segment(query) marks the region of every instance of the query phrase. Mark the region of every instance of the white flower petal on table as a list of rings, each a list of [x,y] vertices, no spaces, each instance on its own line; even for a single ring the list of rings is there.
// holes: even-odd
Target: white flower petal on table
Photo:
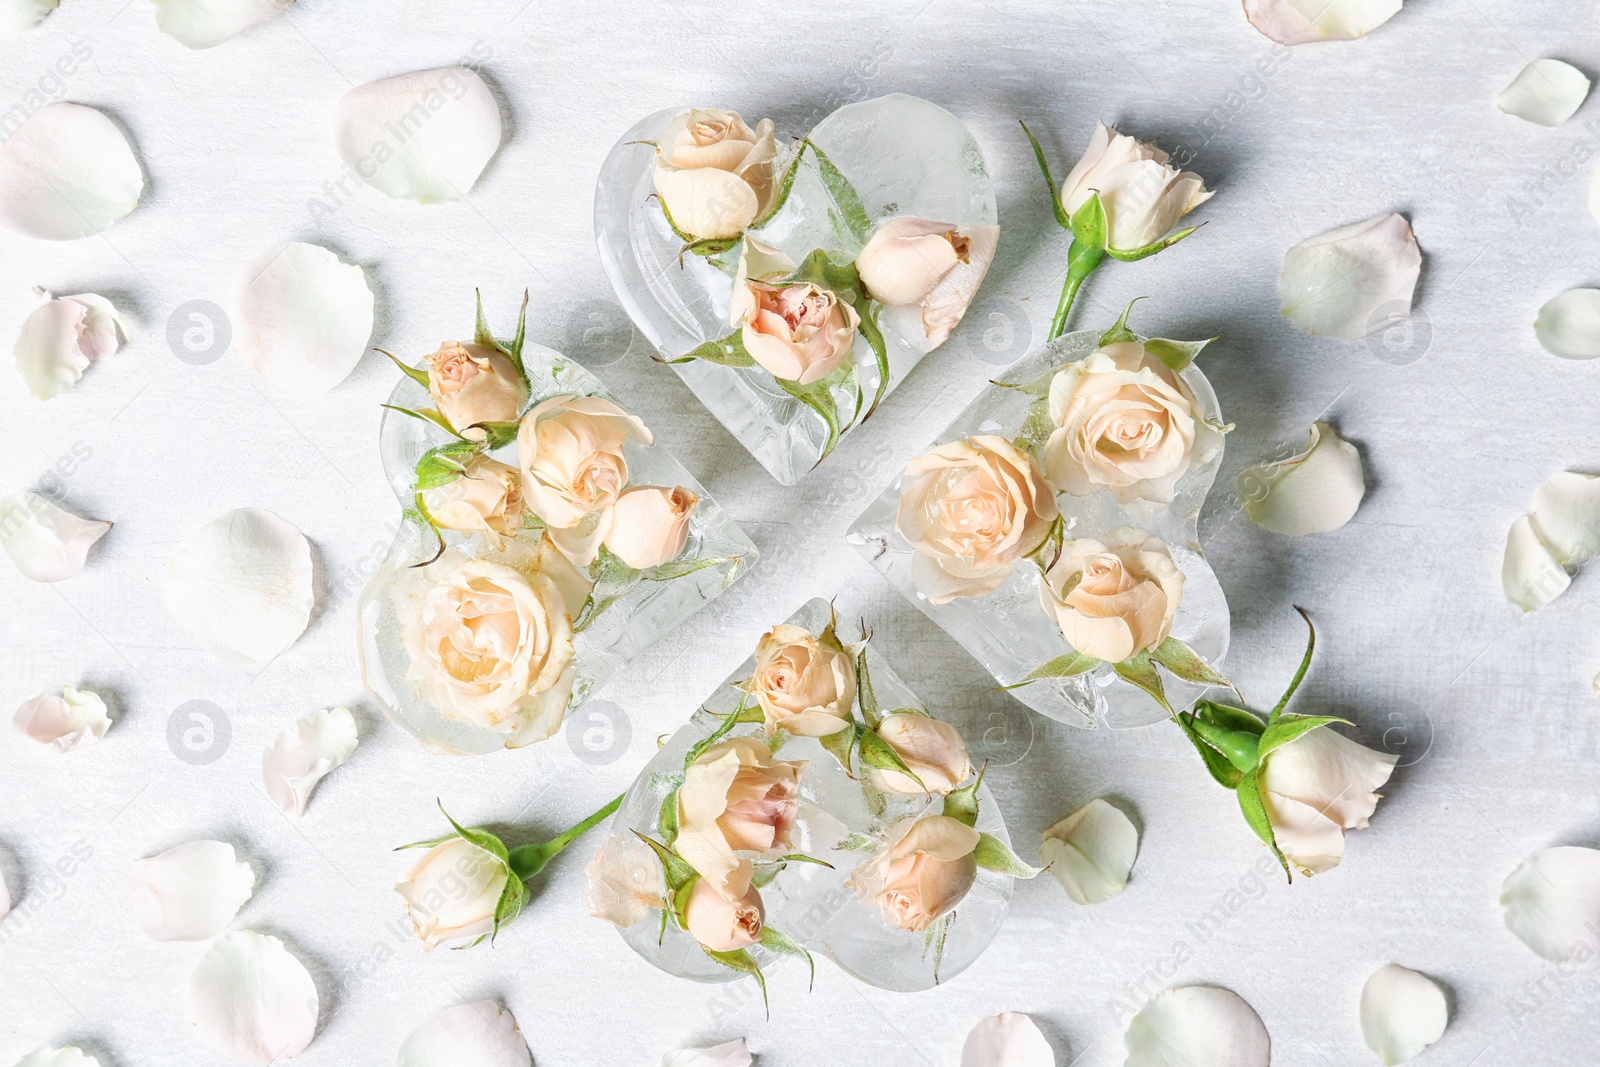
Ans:
[[[1581,952],[1593,955],[1593,931],[1600,927],[1600,850],[1573,846],[1561,846],[1540,850],[1518,867],[1504,882],[1501,898],[1507,928],[1539,956],[1557,962],[1571,960]]]
[[[1126,884],[1138,850],[1138,831],[1126,814],[1102,799],[1096,799],[1045,831],[1040,848],[1041,858],[1075,903],[1082,905],[1101,903],[1120,893]]]
[[[157,28],[188,48],[195,50],[209,49],[287,10],[294,0],[155,0]]]
[[[1422,259],[1415,235],[1405,217],[1392,213],[1325,232],[1292,246],[1285,255],[1278,286],[1282,314],[1300,331],[1313,335],[1353,341],[1408,317]]]
[[[698,1048],[684,1048],[667,1053],[662,1062],[662,1067],[751,1067],[752,1057],[743,1038],[738,1038],[713,1046]]]
[[[352,712],[342,706],[313,712],[298,718],[295,723],[278,734],[273,744],[264,751],[263,776],[267,794],[280,809],[288,814],[303,815],[311,793],[320,779],[347,760],[358,744],[357,726]]]
[[[44,694],[27,701],[18,708],[13,720],[16,729],[37,742],[52,745],[60,752],[67,752],[101,740],[112,723],[104,700],[95,692],[63,686],[62,695]]]
[[[1128,1054],[1124,1067],[1268,1067],[1270,1059],[1270,1039],[1262,1022],[1250,1005],[1232,991],[1210,986],[1191,986],[1170,989],[1153,997],[1131,1021],[1124,1039]]]
[[[458,66],[409,73],[360,86],[347,92],[338,106],[338,148],[342,161],[367,183],[391,197],[426,204],[458,201],[470,190],[501,143],[502,127],[498,103],[478,74],[469,68]]]
[[[300,242],[283,242],[267,248],[247,268],[236,289],[233,300],[236,316],[235,346],[250,367],[276,389],[303,399],[329,391],[345,379],[365,354],[373,326],[374,297],[360,266],[343,263],[331,250]]]
[[[1553,475],[1535,491],[1530,518],[1535,532],[1556,560],[1565,567],[1577,567],[1600,554],[1600,477],[1563,470]]]
[[[1265,36],[1282,44],[1292,45],[1330,40],[1353,40],[1365,36],[1401,10],[1402,0],[1244,0],[1244,11],[1252,26]]]
[[[59,6],[59,0],[0,0],[0,40],[13,39],[35,26]]]
[[[73,1045],[59,1048],[40,1048],[23,1057],[14,1067],[100,1067],[99,1061]]]
[[[1041,1031],[1027,1014],[1013,1012],[1005,1012],[982,1020],[970,1031],[963,1045],[961,1067],[1055,1067],[1056,1061],[1054,1053]]]
[[[0,146],[0,223],[27,235],[50,240],[70,240],[101,232],[135,208],[144,187],[143,175],[129,143],[117,125],[97,109],[69,102],[56,102],[44,106],[27,118]]]
[[[1443,990],[1425,975],[1391,963],[1373,973],[1364,986],[1360,1004],[1360,1022],[1366,1045],[1389,1067],[1410,1061],[1442,1036],[1448,1024],[1448,1006]]]
[[[231,663],[263,664],[290,647],[308,625],[313,604],[313,575],[310,545],[294,526],[261,509],[247,508],[229,512],[192,533],[166,567],[163,589],[168,609],[181,626],[217,657]]]
[[[1551,299],[1541,307],[1534,325],[1536,336],[1542,346],[1551,353],[1566,359],[1592,359],[1600,356],[1600,289],[1581,288],[1567,291]]]
[[[1538,610],[1563,593],[1570,584],[1571,578],[1535,530],[1530,516],[1522,516],[1515,521],[1509,533],[1502,568],[1502,586],[1507,599],[1524,613]]]
[[[153,857],[137,860],[132,864],[132,898],[135,917],[146,934],[157,941],[201,941],[225,930],[252,894],[256,876],[249,864],[238,860],[231,844],[213,840],[188,841]]]
[[[71,387],[80,378],[91,362],[113,354],[130,336],[127,324],[109,301],[96,294],[81,294],[57,299],[45,290],[37,289],[43,301],[24,321],[13,348],[16,369],[32,393],[40,399],[48,399]]]
[[[1346,524],[1355,514],[1365,493],[1364,474],[1358,450],[1340,438],[1331,426],[1320,421],[1313,424],[1306,450],[1288,459],[1246,469],[1237,478],[1236,487],[1250,521],[1271,532],[1295,537],[1335,530]]]
[[[58,582],[72,577],[82,570],[90,547],[110,530],[112,523],[82,519],[67,512],[37,493],[25,490],[0,500],[0,537],[4,538],[4,550],[23,577],[38,582]]]
[[[1496,98],[1496,105],[1502,112],[1542,126],[1550,127],[1559,126],[1572,116],[1585,100],[1591,85],[1590,80],[1579,69],[1559,60],[1544,58],[1530,62]]]
[[[397,1061],[398,1067],[530,1067],[532,1060],[524,1038],[511,1012],[491,999],[447,1007],[427,1017],[401,1044]]]
[[[315,1035],[319,1001],[316,987],[307,969],[274,937],[246,930],[225,933],[214,942],[191,973],[186,987],[185,1014],[201,1042],[212,1051],[240,1062],[264,1065],[288,1059],[303,1051]]]

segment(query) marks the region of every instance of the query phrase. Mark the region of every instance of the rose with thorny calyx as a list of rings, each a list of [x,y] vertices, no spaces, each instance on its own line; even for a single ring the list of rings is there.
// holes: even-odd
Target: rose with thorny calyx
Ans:
[[[822,639],[802,627],[781,623],[760,638],[755,655],[755,669],[744,688],[758,699],[769,735],[781,729],[794,735],[821,737],[841,731],[850,724],[857,690],[855,662],[830,632]]]
[[[777,378],[808,386],[831,375],[851,353],[860,319],[856,309],[831,290],[809,283],[775,285],[747,280],[735,288],[730,310],[730,324],[740,328],[740,340],[746,352],[757,364]]]
[[[767,209],[775,192],[774,171],[776,152],[773,122],[763,118],[753,131],[737,112],[715,108],[691,110],[672,119],[656,143],[653,184],[678,232],[700,239],[730,238],[739,234]]]
[[[914,777],[896,770],[875,768],[871,775],[881,787],[896,793],[946,795],[972,776],[973,769],[964,740],[958,730],[950,724],[926,715],[899,713],[884,717],[876,730],[877,737],[894,751]]]
[[[1163,239],[1183,217],[1212,196],[1199,175],[1170,166],[1168,154],[1153,144],[1141,141],[1098,123],[1088,149],[1066,178],[1061,191],[1061,204],[1070,218],[1097,192],[1106,215],[1107,247],[1116,252],[1134,252]]]
[[[450,341],[442,343],[438,350],[427,357],[428,388],[436,409],[454,431],[465,434],[469,428],[482,423],[515,421],[528,397],[528,388],[520,372],[503,352],[483,345]]]
[[[1080,654],[1116,664],[1160,645],[1169,635],[1181,599],[1185,579],[1163,542],[1137,530],[1118,530],[1109,544],[1087,538],[1065,542],[1056,560],[1046,572],[1039,588],[1043,608],[1055,619],[1069,645]]]

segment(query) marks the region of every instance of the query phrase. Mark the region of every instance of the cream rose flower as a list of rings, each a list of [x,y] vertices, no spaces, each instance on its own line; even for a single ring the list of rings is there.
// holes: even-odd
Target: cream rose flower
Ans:
[[[1099,122],[1088,149],[1064,181],[1060,202],[1071,216],[1097,191],[1107,216],[1107,245],[1112,251],[1133,252],[1166,237],[1184,216],[1212,196],[1199,175],[1170,166],[1168,154],[1151,143],[1137,140]]]
[[[917,933],[956,908],[975,882],[978,867],[973,854],[982,835],[974,828],[949,816],[933,815],[910,821],[889,847],[864,865],[852,880],[861,898],[878,906],[886,923]]]
[[[1056,620],[1068,644],[1083,655],[1116,664],[1157,646],[1169,636],[1176,611],[1181,601],[1185,577],[1172,560],[1165,543],[1139,530],[1118,530],[1111,545],[1090,539],[1067,541],[1040,585],[1042,607]]]
[[[450,482],[421,492],[421,503],[431,521],[438,528],[483,533],[496,548],[503,544],[503,538],[514,536],[520,528],[522,519],[521,473],[516,468],[483,455],[475,455],[468,460],[462,473]]]
[[[1081,497],[1109,488],[1119,505],[1138,500],[1170,503],[1178,480],[1194,465],[1212,457],[1221,435],[1200,415],[1194,394],[1176,373],[1137,342],[1117,342],[1063,368],[1051,381],[1047,408],[1054,429],[1041,450],[1041,463],[1051,483],[1060,490]]]
[[[630,440],[649,445],[653,439],[644,422],[603,397],[563,395],[540,402],[523,417],[518,431],[517,446],[525,506],[547,523],[553,542],[578,566],[591,564],[611,524],[611,510],[626,486],[629,476],[624,444]]]
[[[1033,460],[1002,437],[981,435],[941,445],[911,461],[904,475],[896,527],[916,553],[913,572],[919,591],[935,604],[994,591],[1005,581],[1013,564],[1041,545],[1057,515],[1053,494]]]
[[[804,628],[789,624],[779,624],[760,638],[755,655],[755,670],[744,686],[756,698],[764,714],[768,735],[781,729],[793,735],[820,737],[845,729],[851,721],[856,694],[856,670],[852,657],[834,642],[829,644]]]
[[[990,225],[959,226],[912,216],[899,216],[883,221],[854,261],[867,293],[886,305],[885,317],[912,339],[919,327],[929,350],[943,343],[962,318],[977,292],[996,251],[1000,228]],[[900,316],[906,308],[914,314]]]
[[[826,378],[851,354],[860,318],[855,309],[832,291],[809,283],[776,286],[747,280],[735,289],[731,304],[730,323],[741,328],[741,341],[746,351],[756,363],[777,378],[808,385]]]
[[[775,191],[774,174],[776,151],[773,121],[763,118],[753,131],[736,112],[716,108],[692,110],[673,118],[656,143],[653,181],[677,229],[696,238],[726,238],[738,235],[766,210]]]
[[[410,919],[425,949],[430,951],[442,943],[459,940],[473,941],[494,932],[496,909],[512,872],[507,865],[493,854],[456,835],[428,849],[396,882],[395,891],[402,896]]]
[[[685,924],[689,933],[706,948],[718,952],[730,952],[750,947],[760,940],[765,918],[764,906],[759,890],[753,886],[747,886],[741,895],[729,900],[701,877],[692,887],[684,910]]]
[[[762,855],[787,848],[797,815],[799,780],[806,763],[775,760],[768,745],[752,737],[734,737],[712,746],[686,769],[685,780],[678,793],[679,832],[674,844],[680,856],[701,875],[702,881],[728,900],[738,900],[746,893],[753,871],[752,859],[739,853]]]
[[[443,342],[438,350],[427,357],[430,395],[436,408],[450,426],[459,433],[478,423],[515,420],[528,397],[528,388],[517,369],[503,353],[475,343]]]
[[[1260,779],[1263,802],[1280,851],[1302,873],[1308,876],[1336,867],[1343,857],[1345,830],[1365,828],[1381,797],[1377,792],[1388,780],[1399,757],[1366,748],[1325,726],[1311,731],[1270,752],[1262,765]]]
[[[630,567],[641,570],[655,567],[675,559],[681,554],[687,542],[691,518],[699,500],[698,495],[685,487],[639,486],[622,492],[614,505],[603,541],[604,546]]]
[[[871,776],[884,788],[896,793],[946,795],[974,774],[964,740],[958,730],[947,722],[923,715],[901,713],[889,715],[882,719],[876,733],[902,760],[915,778],[894,770],[874,769]]]
[[[549,737],[562,722],[573,682],[572,605],[561,587],[542,566],[527,574],[508,566],[450,552],[415,572],[421,588],[413,596],[401,630],[412,676],[443,715],[508,735],[507,747],[516,747]]]

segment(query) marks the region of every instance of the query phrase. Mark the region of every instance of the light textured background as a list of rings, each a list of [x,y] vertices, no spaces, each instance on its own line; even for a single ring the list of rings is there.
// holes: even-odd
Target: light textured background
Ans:
[[[1565,288],[1600,283],[1586,189],[1600,137],[1600,100],[1554,131],[1500,115],[1491,100],[1529,59],[1554,54],[1600,74],[1595,5],[1564,0],[1417,0],[1366,41],[1281,50],[1253,32],[1232,0],[861,4],[854,12],[713,4],[305,0],[285,17],[221,48],[193,55],[157,32],[147,0],[69,0],[42,27],[0,49],[0,106],[34,89],[104,108],[127,129],[149,176],[144,204],[103,237],[58,246],[0,234],[0,334],[16,330],[31,286],[110,294],[132,313],[139,336],[66,395],[42,405],[2,373],[4,474],[17,486],[46,484],[59,459],[90,451],[59,478],[73,510],[117,522],[78,578],[35,586],[0,566],[0,709],[68,681],[109,693],[117,721],[102,745],[59,758],[14,735],[0,737],[0,847],[18,908],[0,927],[0,1064],[44,1042],[78,1041],[116,1067],[210,1064],[182,1020],[179,988],[204,946],[147,941],[128,911],[129,861],[197,836],[235,841],[261,874],[239,923],[280,934],[316,974],[324,1013],[306,1065],[386,1064],[419,1015],[462,998],[503,997],[542,1067],[649,1064],[678,1045],[746,1034],[763,1067],[882,1063],[953,1067],[969,1026],[1001,1009],[1033,1013],[1066,1063],[1117,1065],[1130,1007],[1164,986],[1206,981],[1236,989],[1262,1014],[1282,1065],[1367,1064],[1356,1007],[1366,975],[1392,960],[1431,974],[1450,988],[1454,1023],[1424,1063],[1485,1067],[1594,1063],[1597,976],[1558,974],[1502,928],[1498,884],[1527,852],[1554,843],[1600,844],[1596,778],[1599,591],[1588,574],[1547,611],[1520,622],[1498,592],[1503,534],[1548,472],[1600,465],[1599,365],[1563,362],[1537,348],[1530,325],[1541,302]],[[1230,672],[1259,705],[1271,703],[1302,647],[1295,602],[1321,623],[1323,651],[1299,707],[1348,715],[1406,762],[1339,870],[1292,887],[1263,874],[1262,850],[1174,728],[1082,733],[1026,713],[841,542],[845,526],[999,366],[1043,339],[1066,255],[1017,125],[1026,117],[1064,172],[1099,117],[1197,154],[1194,165],[1218,190],[1197,237],[1147,263],[1105,267],[1074,321],[1096,325],[1141,293],[1140,325],[1175,336],[1224,335],[1203,359],[1236,431],[1200,530],[1234,609]],[[796,967],[774,973],[771,1021],[747,988],[686,985],[650,969],[582,906],[584,842],[550,872],[529,911],[491,947],[426,956],[402,933],[392,845],[438,833],[437,796],[461,819],[547,832],[613,795],[767,626],[818,593],[874,623],[883,651],[916,690],[975,737],[1025,852],[1046,825],[1100,794],[1125,800],[1144,828],[1134,882],[1112,903],[1079,910],[1050,878],[1019,885],[1009,921],[985,957],[941,990],[908,997],[861,987],[824,963],[809,997]],[[502,325],[528,286],[534,339],[583,354],[761,544],[763,564],[603,693],[629,737],[596,755],[576,732],[526,751],[465,760],[428,755],[364,702],[355,662],[353,594],[386,544],[397,509],[378,468],[375,427],[394,370],[373,356],[326,398],[304,404],[273,396],[232,356],[199,368],[175,359],[164,339],[167,318],[184,300],[224,298],[233,277],[265,244],[288,237],[321,242],[364,265],[379,295],[374,343],[413,356],[469,329],[473,285]],[[790,121],[893,89],[933,98],[970,123],[998,180],[1003,229],[1000,257],[967,322],[821,470],[788,491],[775,485],[666,370],[628,345],[590,236],[592,181],[611,141],[639,115],[677,103],[715,103]],[[360,189],[320,222],[307,209],[341,173],[331,137],[335,101],[354,84],[453,61],[476,50],[508,116],[506,142],[466,204],[421,208]],[[267,507],[314,542],[321,595],[311,628],[289,652],[259,673],[216,663],[177,627],[160,604],[157,570],[188,530],[238,506]],[[1279,318],[1274,285],[1283,250],[1304,236],[1392,209],[1411,217],[1426,257],[1411,347],[1308,340]],[[1227,500],[1234,473],[1299,443],[1320,414],[1362,447],[1370,492],[1354,522],[1336,533],[1292,541],[1256,531]],[[342,701],[359,707],[363,743],[295,824],[267,804],[258,779],[261,748],[294,715]],[[197,767],[176,759],[165,737],[173,709],[196,698],[224,708],[233,736],[220,760]],[[80,39],[95,54],[62,89],[44,73]],[[93,856],[67,877],[50,872],[75,846]]]

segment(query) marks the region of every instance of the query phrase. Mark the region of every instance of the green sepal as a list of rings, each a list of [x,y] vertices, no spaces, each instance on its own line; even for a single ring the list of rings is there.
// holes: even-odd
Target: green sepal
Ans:
[[[877,304],[873,301],[866,301],[859,313],[859,331],[866,340],[874,355],[879,380],[872,400],[862,418],[870,417],[874,413],[887,391],[890,381],[890,366],[885,342],[876,320]]]
[[[1025,554],[1025,558],[1033,560],[1043,573],[1047,573],[1059,555],[1064,537],[1065,522],[1059,514],[1052,521],[1045,535],[1034,549]]]
[[[1189,722],[1190,729],[1209,746],[1221,754],[1235,768],[1242,774],[1253,772],[1259,764],[1261,735],[1245,730],[1233,730],[1224,728],[1198,718],[1191,718]]]
[[[1226,687],[1231,687],[1232,683],[1190,647],[1174,638],[1168,637],[1149,653],[1151,659],[1165,667],[1178,678],[1197,684]]]
[[[861,833],[852,833],[838,843],[834,847],[839,850],[872,853],[877,852],[879,848],[879,843],[869,835]]]
[[[1162,338],[1152,338],[1144,341],[1145,352],[1159,359],[1175,372],[1180,372],[1190,366],[1203,349],[1218,338],[1214,336],[1200,341],[1180,341]]]
[[[1097,342],[1097,347],[1104,347],[1113,343],[1138,342],[1137,335],[1127,326],[1127,322],[1134,305],[1144,297],[1136,297],[1128,302],[1114,324],[1100,336]]]
[[[527,383],[527,375],[522,363],[519,346],[515,352],[494,336],[488,325],[482,304],[481,291],[475,288],[476,306],[474,337],[475,343],[502,353],[511,361],[523,381]],[[525,291],[519,325],[525,316],[528,295]]]
[[[875,730],[858,726],[859,758],[862,764],[878,769],[895,771],[905,775],[917,783],[926,792],[926,787],[919,777],[912,772],[895,749],[879,737]]]
[[[680,264],[683,254],[690,254],[706,258],[716,256],[728,251],[740,243],[742,237],[730,237],[726,238],[708,238],[696,240],[688,243],[679,250]]]
[[[1130,251],[1123,251],[1107,248],[1106,252],[1115,259],[1125,262],[1134,262],[1151,256],[1180,241],[1194,233],[1201,226],[1191,226],[1178,231],[1162,239],[1138,249]]]
[[[1062,202],[1059,192],[1056,187],[1043,151],[1038,141],[1024,121],[1019,121],[1032,147],[1037,163],[1046,183],[1056,221],[1064,229],[1069,231],[1073,229],[1072,220],[1068,215]]]
[[[1266,724],[1255,713],[1242,709],[1202,699],[1196,702],[1193,709],[1194,716],[1224,729],[1249,732],[1259,737],[1266,730]]]
[[[790,195],[797,172],[809,144],[807,140],[802,140],[796,153],[779,178],[773,199],[765,211],[752,222],[751,228],[759,228],[771,220],[785,205]]]
[[[1224,755],[1205,741],[1196,731],[1194,725],[1194,716],[1186,713],[1175,716],[1174,720],[1178,723],[1201,757],[1208,772],[1217,783],[1229,790],[1236,790],[1243,775]]]
[[[864,288],[860,280],[859,272],[852,260],[836,264],[825,250],[815,249],[806,256],[799,266],[788,276],[775,284],[781,286],[809,284],[834,292],[847,302],[854,305],[864,297]]]
[[[1260,756],[1263,762],[1270,753],[1296,740],[1305,734],[1319,728],[1335,724],[1353,726],[1349,720],[1330,716],[1303,716],[1291,714],[1280,714],[1267,727],[1260,740]]]
[[[431,424],[458,438],[462,437],[439,412],[433,409],[413,409],[396,405],[382,404],[381,407],[405,414]]]
[[[1073,650],[1036,668],[1017,682],[999,688],[1006,690],[1018,688],[1042,679],[1070,677],[1084,674],[1097,668],[1102,661],[1096,658],[1087,656]]]
[[[527,887],[519,877],[513,872],[508,850],[501,839],[484,829],[463,827],[451,817],[441,804],[440,810],[460,838],[477,848],[491,855],[503,865],[508,876],[495,910],[493,931],[489,934],[491,942],[497,935],[500,927],[516,918],[520,913],[528,897]]]
[[[751,976],[757,981],[762,993],[764,1008],[770,1016],[770,1004],[765,980],[758,964],[748,951],[743,949],[730,952],[721,952],[712,950],[702,945],[702,949],[708,957],[734,970]]]
[[[817,740],[823,749],[835,758],[848,776],[852,779],[856,777],[851,765],[851,752],[860,737],[865,736],[865,728],[858,723],[850,722],[845,728],[826,735],[819,736]]]
[[[523,298],[520,306],[516,331],[508,349],[513,361],[522,375],[526,383],[527,375],[523,364],[522,355],[526,337],[526,314],[529,301],[529,291],[525,289]]]
[[[876,730],[882,719],[880,709],[870,677],[866,647],[867,638],[864,633],[862,645],[856,656],[857,700],[863,718],[868,729]]]
[[[947,794],[940,813],[970,826],[974,826],[977,819],[979,804],[978,792],[981,787],[986,767],[979,768],[978,776],[970,784]]]
[[[658,817],[659,830],[665,844],[670,847],[674,844],[679,830],[678,788],[676,787],[663,797]]]
[[[1148,651],[1113,665],[1113,669],[1120,677],[1148,693],[1170,714],[1172,710],[1167,700],[1162,682]]]
[[[692,887],[692,883],[699,877],[698,873],[684,860],[669,848],[646,835],[635,831],[635,836],[650,846],[662,864],[664,877],[669,894],[675,896],[686,887]],[[681,917],[681,909],[675,909],[675,914]]]
[[[1071,216],[1070,227],[1075,243],[1082,245],[1087,250],[1103,253],[1107,250],[1108,219],[1098,192],[1093,190],[1087,199]]]
[[[1236,792],[1240,807],[1247,823],[1261,840],[1266,843],[1292,883],[1292,871],[1288,862],[1278,845],[1261,794],[1258,770],[1242,776]]]
[[[673,234],[688,245],[697,240],[695,236],[682,231],[676,224],[666,203],[665,199],[658,194],[653,193],[646,199],[653,199],[657,201],[663,214],[664,218]]]
[[[1016,878],[1034,878],[1044,869],[1034,867],[1021,860],[1004,841],[989,834],[980,834],[979,841],[973,853],[974,860],[980,868],[991,870]]]
[[[467,469],[463,457],[469,458],[479,452],[479,446],[471,441],[457,440],[431,449],[418,460],[415,469],[415,490],[419,492],[440,487],[457,479]]]
[[[823,860],[803,854],[789,854],[770,861],[759,861],[755,866],[751,881],[757,888],[763,888],[776,878],[786,867],[789,862],[801,862],[813,864],[833,869],[833,865]]]
[[[1316,631],[1308,613],[1296,604],[1295,609],[1301,616],[1308,626],[1308,643],[1300,664],[1288,687],[1269,715],[1269,723],[1280,716],[1294,695],[1307,673],[1313,657],[1316,641]]]
[[[759,944],[764,948],[775,953],[803,958],[808,964],[810,970],[809,988],[814,989],[815,967],[814,960],[810,953],[797,942],[786,935],[769,926],[763,926]]]
[[[428,372],[406,364],[392,353],[380,348],[373,349],[386,356],[408,377],[421,386],[424,390],[428,390],[430,385]]]
[[[818,171],[825,189],[837,209],[836,218],[843,223],[849,235],[859,246],[865,244],[870,236],[872,228],[871,220],[854,187],[823,151],[807,138],[804,142],[815,155]]]
[[[480,441],[490,450],[500,449],[514,442],[517,438],[521,420],[508,421],[475,423],[465,428],[460,432],[460,436],[469,441]]]
[[[830,385],[830,378],[807,385],[802,385],[795,381],[779,378],[773,378],[785,392],[799,400],[822,418],[827,428],[827,438],[817,463],[827,458],[837,444],[842,431],[837,403],[833,398]]]
[[[742,330],[736,330],[725,337],[705,342],[682,356],[657,361],[673,364],[679,364],[700,360],[727,367],[744,368],[757,366],[756,362],[745,349],[742,338]]]
[[[686,770],[708,750],[727,735],[735,726],[743,720],[743,714],[751,708],[747,701],[748,693],[743,693],[737,706],[725,716],[717,728],[705,738],[691,746],[686,754],[684,765]]]

